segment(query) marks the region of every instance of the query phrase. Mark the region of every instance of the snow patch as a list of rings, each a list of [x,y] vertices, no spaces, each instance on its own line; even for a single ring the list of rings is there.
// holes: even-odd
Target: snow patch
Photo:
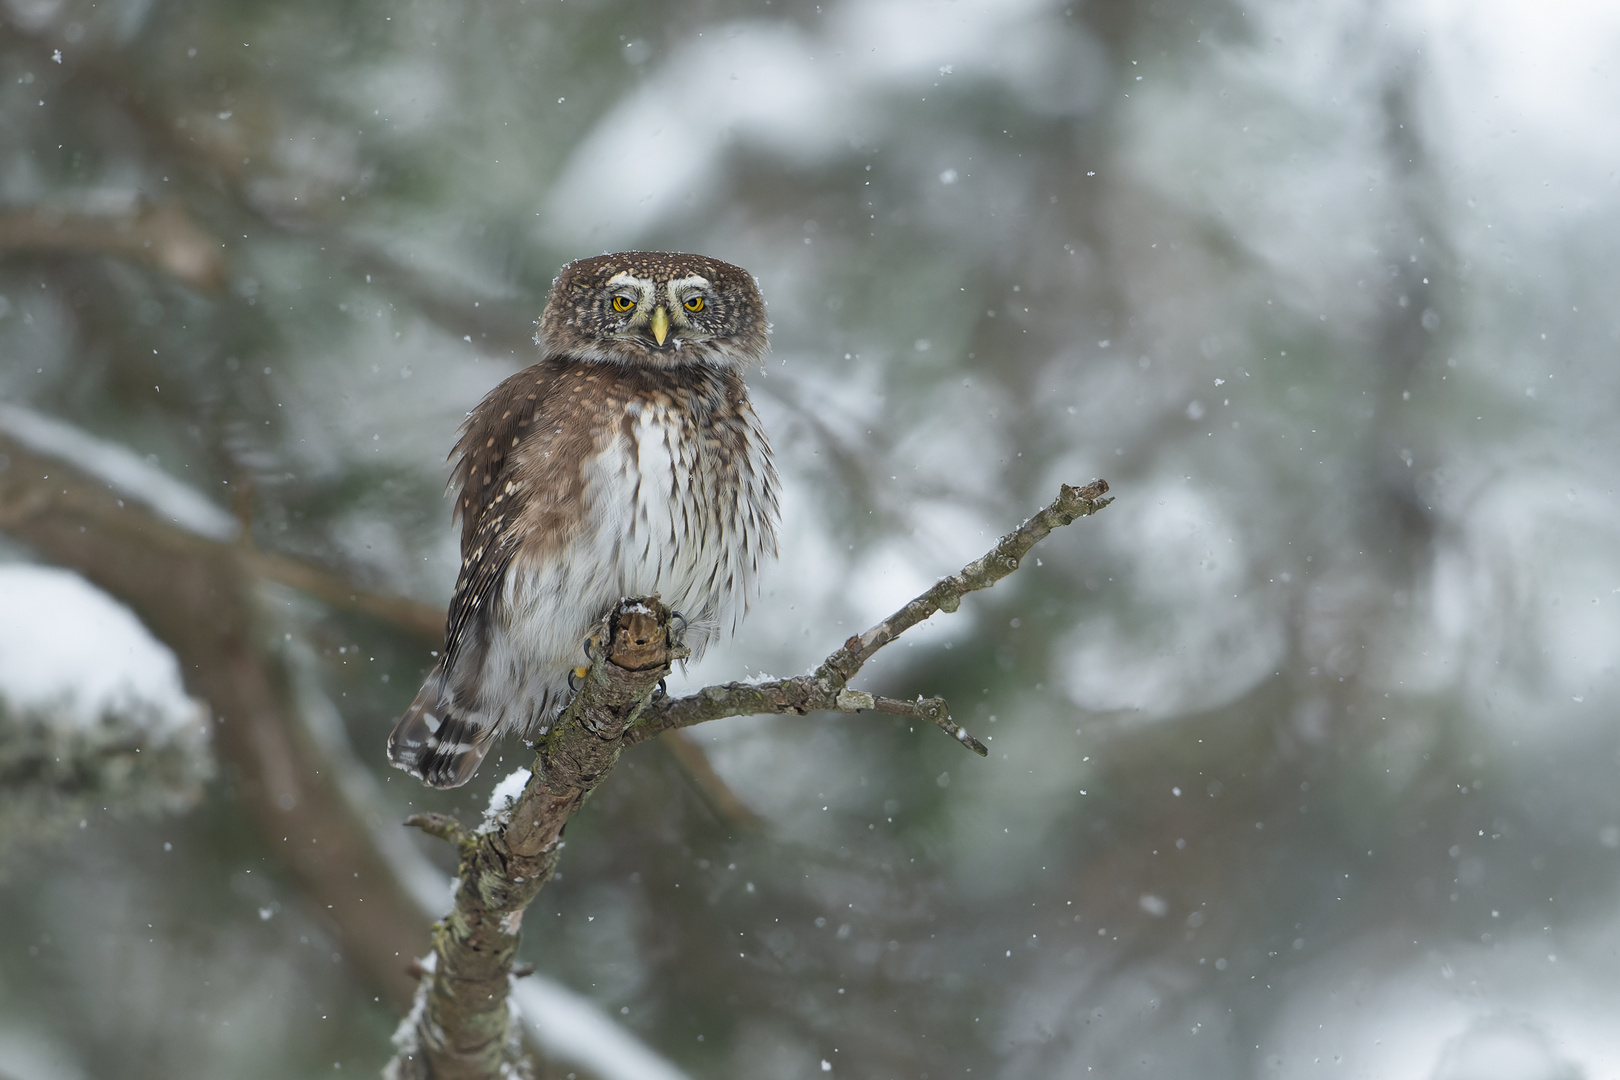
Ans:
[[[484,813],[480,831],[489,832],[494,830],[504,823],[531,778],[531,771],[526,768],[520,768],[503,779],[494,789]]]
[[[84,731],[94,727],[109,713],[137,722],[160,739],[197,730],[206,715],[206,707],[185,692],[177,659],[129,610],[72,572],[27,564],[0,565],[0,696],[14,711],[49,716]]]

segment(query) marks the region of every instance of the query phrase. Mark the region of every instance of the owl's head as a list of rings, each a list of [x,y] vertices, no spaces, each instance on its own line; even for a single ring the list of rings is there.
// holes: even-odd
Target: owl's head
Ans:
[[[578,260],[564,266],[551,288],[541,319],[537,339],[545,353],[591,360],[670,368],[699,363],[739,369],[759,360],[767,350],[768,325],[763,301],[752,276],[737,266],[699,255],[661,252],[623,252]]]

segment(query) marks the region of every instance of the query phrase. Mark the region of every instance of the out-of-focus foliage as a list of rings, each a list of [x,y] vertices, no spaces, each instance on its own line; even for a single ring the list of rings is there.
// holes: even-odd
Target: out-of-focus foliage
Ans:
[[[784,554],[739,641],[689,673],[688,684],[804,667],[1071,483],[1105,475],[1119,502],[1043,545],[1038,562],[879,660],[866,684],[885,693],[942,693],[992,750],[989,762],[894,719],[737,720],[698,732],[719,773],[765,822],[753,833],[720,816],[658,745],[632,753],[571,831],[562,874],[528,916],[526,953],[695,1076],[1302,1076],[1331,1062],[1366,1077],[1565,1076],[1612,1072],[1620,827],[1614,662],[1620,650],[1620,451],[1613,83],[1620,18],[1605,5],[1490,2],[909,0],[276,4],[6,0],[0,8],[0,395],[124,444],[249,520],[259,548],[316,561],[364,586],[442,603],[455,573],[441,459],[465,410],[533,355],[532,324],[555,268],[570,257],[632,246],[706,251],[754,270],[772,309],[775,356],[751,381],[786,477]],[[152,834],[96,816],[80,840],[0,895],[0,1071],[25,1076],[289,1076],[376,1067],[391,1024],[233,809],[228,775],[203,809]],[[383,775],[382,738],[431,658],[388,625],[311,608],[299,616],[357,750]],[[397,807],[475,811],[503,771],[495,764],[468,791],[439,797],[387,776]]]
[[[48,843],[60,843],[66,830],[88,826],[88,819],[102,812],[158,814],[180,812],[194,807],[215,770],[209,752],[206,708],[184,694],[175,659],[127,612],[72,573],[45,568],[0,564],[0,841],[0,882]]]

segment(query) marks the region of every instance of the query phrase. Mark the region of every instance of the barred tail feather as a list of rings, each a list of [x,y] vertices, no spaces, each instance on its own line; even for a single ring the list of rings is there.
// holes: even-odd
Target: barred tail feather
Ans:
[[[396,724],[388,739],[388,756],[391,763],[436,788],[454,788],[467,783],[476,772],[492,743],[493,727],[482,727],[456,716],[442,706],[440,674],[435,671]]]

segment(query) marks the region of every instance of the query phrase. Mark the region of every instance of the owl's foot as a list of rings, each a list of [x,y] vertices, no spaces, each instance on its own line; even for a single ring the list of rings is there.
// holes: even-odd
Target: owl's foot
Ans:
[[[687,619],[681,612],[672,610],[669,614],[668,629],[669,642],[672,647],[679,647],[683,645],[685,633],[689,624]]]
[[[604,642],[597,632],[602,628],[599,624],[582,641],[582,650],[586,660],[586,667],[602,655]]]
[[[594,630],[582,640],[582,652],[586,662],[581,665],[573,666],[568,675],[568,685],[571,691],[578,692],[591,666],[601,654],[601,640]]]

